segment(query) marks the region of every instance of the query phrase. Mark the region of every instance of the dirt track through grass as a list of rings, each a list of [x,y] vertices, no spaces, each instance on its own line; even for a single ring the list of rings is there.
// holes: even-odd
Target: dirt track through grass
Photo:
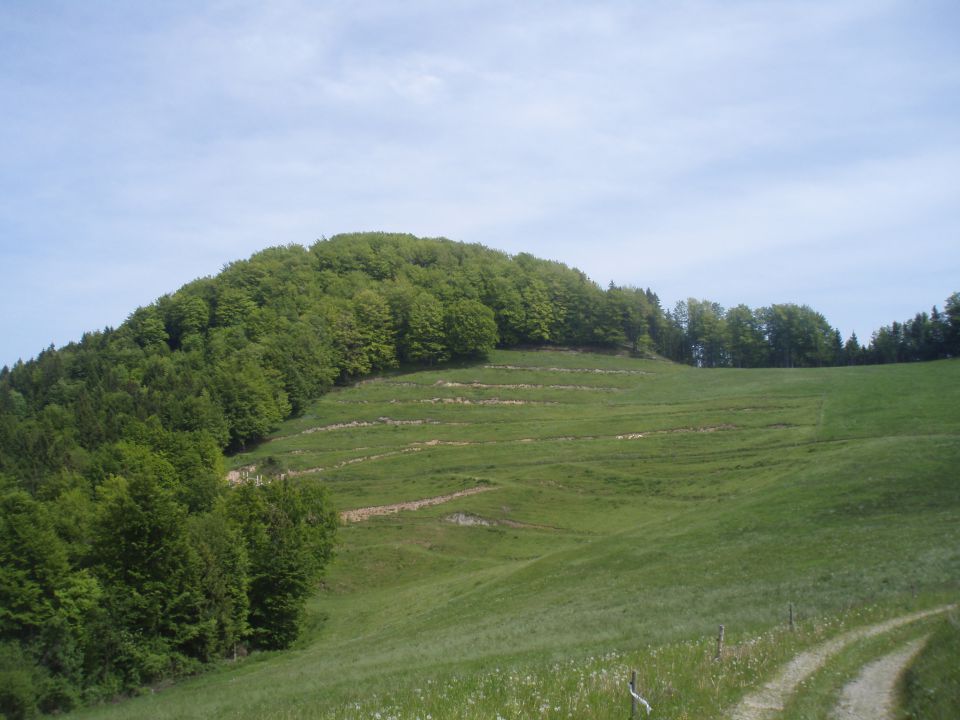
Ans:
[[[796,656],[781,670],[780,674],[758,691],[747,696],[735,707],[730,716],[734,720],[764,720],[775,717],[784,707],[787,701],[796,691],[800,684],[825,664],[828,659],[855,641],[876,636],[902,626],[951,609],[956,605],[950,605],[905,615],[880,623],[848,632]]]
[[[866,666],[858,677],[844,688],[840,699],[832,716],[838,720],[893,720],[896,706],[895,690],[898,679],[912,659],[924,646],[928,638],[925,637],[914,641]]]

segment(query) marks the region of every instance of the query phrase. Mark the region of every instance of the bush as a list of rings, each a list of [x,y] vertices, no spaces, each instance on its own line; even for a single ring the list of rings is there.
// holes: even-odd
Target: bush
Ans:
[[[0,643],[0,717],[4,717],[8,720],[20,720],[33,717],[37,714],[38,685],[37,680],[38,672],[35,665],[23,652],[19,646],[13,643]]]

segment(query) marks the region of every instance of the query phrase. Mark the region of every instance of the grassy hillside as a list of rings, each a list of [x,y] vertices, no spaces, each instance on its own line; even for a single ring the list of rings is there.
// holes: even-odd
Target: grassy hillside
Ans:
[[[795,370],[697,370],[664,362],[562,351],[500,352],[480,364],[386,376],[325,396],[257,449],[230,459],[235,468],[277,461],[287,470],[327,486],[338,508],[345,510],[439,496],[479,487],[490,489],[437,505],[345,525],[338,557],[310,606],[311,626],[295,651],[258,654],[208,675],[122,704],[85,711],[83,717],[228,718],[372,717],[378,711],[398,717],[512,717],[623,716],[624,678],[599,680],[644,657],[652,703],[674,708],[673,716],[709,717],[764,675],[785,652],[843,624],[955,596],[960,576],[960,362]],[[718,623],[754,665],[705,665]],[[801,633],[767,632],[782,622],[790,601],[799,609]],[[581,706],[549,699],[570,682]]]

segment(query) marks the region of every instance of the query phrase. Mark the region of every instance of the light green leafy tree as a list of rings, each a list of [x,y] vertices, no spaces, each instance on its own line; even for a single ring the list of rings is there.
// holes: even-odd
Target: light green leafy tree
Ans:
[[[493,311],[478,301],[472,300],[459,300],[448,307],[446,317],[447,341],[452,357],[485,357],[496,345],[498,337]]]
[[[741,304],[727,310],[725,318],[726,322],[726,333],[731,366],[741,368],[761,367],[766,362],[766,342],[763,334],[762,319],[746,305]]]
[[[413,300],[410,306],[406,334],[404,341],[407,359],[417,362],[424,362],[431,365],[448,359],[447,340],[445,334],[443,305],[434,295],[422,290]]]

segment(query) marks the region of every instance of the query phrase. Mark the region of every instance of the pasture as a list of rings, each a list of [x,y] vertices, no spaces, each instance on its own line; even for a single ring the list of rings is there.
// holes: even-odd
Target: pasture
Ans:
[[[232,468],[277,466],[300,482],[323,483],[338,510],[352,510],[465,493],[444,502],[343,524],[337,557],[308,607],[308,630],[291,652],[255,654],[189,681],[77,714],[82,717],[223,718],[617,718],[630,716],[625,686],[631,669],[640,671],[639,686],[661,717],[718,717],[794,652],[850,627],[956,599],[960,566],[960,363],[952,361],[905,365],[791,370],[699,370],[662,361],[558,350],[496,352],[485,362],[390,374],[327,394],[262,445],[228,460]],[[718,624],[726,625],[726,655],[713,659]],[[785,626],[789,602],[797,609],[796,631]]]

